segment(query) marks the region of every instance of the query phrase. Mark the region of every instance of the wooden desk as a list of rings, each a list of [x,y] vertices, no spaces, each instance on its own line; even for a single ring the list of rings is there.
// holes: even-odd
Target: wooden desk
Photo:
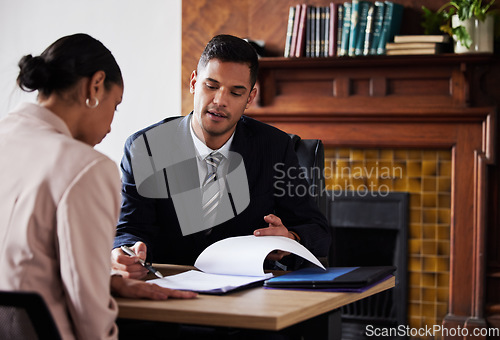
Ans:
[[[123,318],[189,324],[242,328],[278,331],[324,314],[337,310],[341,307],[350,303],[391,288],[395,286],[395,278],[392,277],[361,293],[343,293],[266,289],[261,287],[249,289],[218,296],[201,294],[194,300],[180,300],[174,299],[163,301],[155,301],[136,299],[117,298],[119,309],[119,317]],[[183,266],[163,265],[154,265],[165,275],[169,275],[187,270],[192,268]]]

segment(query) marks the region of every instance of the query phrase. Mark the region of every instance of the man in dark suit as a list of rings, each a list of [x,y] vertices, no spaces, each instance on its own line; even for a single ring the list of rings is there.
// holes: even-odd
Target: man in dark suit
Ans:
[[[125,245],[132,246],[138,257],[154,262],[192,265],[200,253],[209,245],[224,238],[252,234],[259,236],[272,235],[289,237],[301,243],[318,257],[326,257],[331,242],[326,220],[308,194],[298,189],[308,186],[298,162],[289,137],[285,132],[242,115],[254,99],[258,90],[254,87],[257,76],[258,58],[252,47],[242,39],[227,35],[218,35],[209,42],[200,59],[197,69],[191,75],[190,90],[194,95],[194,111],[186,117],[168,118],[133,135],[127,140],[121,166],[122,172],[122,206],[112,256],[114,269],[126,276],[140,278],[146,275],[146,270],[137,263],[137,258],[124,255],[118,246]],[[189,197],[189,191],[200,193],[200,188],[208,182],[212,170],[218,186],[216,190],[218,217],[211,217],[199,208],[210,204]],[[302,260],[282,252],[274,252],[268,256],[268,260],[277,261],[291,268],[299,267]],[[205,161],[217,155],[222,155],[216,165],[205,165]],[[232,181],[222,180],[232,174],[238,174]],[[197,226],[197,221],[204,221],[205,225]]]

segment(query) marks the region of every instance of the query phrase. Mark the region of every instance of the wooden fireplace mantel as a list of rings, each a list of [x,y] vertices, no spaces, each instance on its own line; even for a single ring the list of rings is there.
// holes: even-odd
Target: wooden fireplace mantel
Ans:
[[[302,59],[264,58],[260,64],[258,103],[247,110],[248,115],[305,138],[320,138],[326,146],[412,148],[446,148],[452,151],[452,178],[450,280],[449,313],[443,322],[445,327],[485,327],[485,291],[486,271],[485,248],[487,224],[488,194],[487,167],[495,162],[496,108],[489,85],[498,81],[489,76],[498,63],[496,58],[490,55],[442,55],[435,56]]]
[[[249,112],[256,115],[283,114],[350,113],[358,111],[365,113],[376,113],[383,109],[385,113],[418,112],[424,113],[426,109],[445,108],[461,108],[473,106],[482,106],[493,103],[491,97],[495,94],[486,88],[493,85],[487,75],[498,58],[485,54],[465,55],[449,54],[445,55],[391,57],[385,56],[325,58],[261,58],[259,64],[259,91],[257,102]]]

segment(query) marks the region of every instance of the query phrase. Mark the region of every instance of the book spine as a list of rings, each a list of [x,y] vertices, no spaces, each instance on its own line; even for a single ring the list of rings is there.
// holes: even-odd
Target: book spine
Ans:
[[[329,29],[330,21],[330,8],[331,7],[328,6],[324,7],[324,13],[325,17],[324,22],[324,33],[325,31],[324,45],[323,56],[328,58],[329,54],[329,49],[330,37],[329,39],[330,31],[330,27]]]
[[[394,40],[394,42],[431,42],[444,43],[448,43],[450,39],[450,35],[395,35]]]
[[[370,5],[371,4],[365,1],[361,1],[359,7],[359,30],[356,38],[356,42],[354,54],[357,56],[363,55],[363,51],[366,31],[368,12]]]
[[[307,23],[306,25],[307,19],[307,5],[302,3],[301,8],[301,14],[298,32],[297,43],[295,57],[301,57],[305,55],[305,48],[306,32],[305,34]]]
[[[349,41],[350,30],[351,20],[351,3],[347,2],[343,4],[344,8],[343,25],[342,34],[341,47],[340,54],[338,55],[344,56],[348,55]]]
[[[384,20],[382,32],[380,36],[380,40],[377,49],[377,54],[382,55],[386,53],[386,49],[385,46],[387,42],[391,42],[393,39],[395,34],[399,32],[402,16],[402,12],[403,6],[395,3],[391,1],[385,1],[385,6],[386,8],[384,16]]]
[[[392,18],[393,12],[393,3],[385,0],[384,5],[385,3],[385,8],[384,19],[381,33],[379,43],[377,47],[377,55],[381,55],[385,54],[385,45],[387,42],[388,37]]]
[[[311,57],[311,53],[312,35],[312,10],[311,6],[308,6],[307,10],[306,27],[306,49],[305,53],[306,57]]]
[[[385,6],[383,2],[377,1],[374,3],[375,9],[374,13],[373,32],[373,37],[369,52],[370,55],[374,55],[377,54],[377,48],[379,43],[382,30],[383,23],[385,11]]]
[[[394,40],[395,35],[399,34],[400,29],[403,15],[404,7],[403,5],[397,3],[393,3],[393,12],[390,29],[389,32],[388,41],[386,42],[393,42]]]
[[[419,43],[404,43],[388,42],[386,45],[386,49],[387,51],[391,49],[402,49],[423,48],[435,48],[441,44],[439,43],[435,43],[431,42],[429,43],[425,42]]]
[[[343,32],[343,26],[344,10],[344,6],[340,3],[337,7],[337,46],[336,55],[339,56],[341,55],[341,48]]]
[[[301,5],[297,4],[295,8],[295,16],[293,28],[292,38],[290,52],[290,56],[295,56],[297,41],[298,29],[300,20],[301,12]]]
[[[363,45],[363,50],[362,54],[366,56],[367,55],[369,55],[370,46],[373,39],[373,32],[374,12],[375,8],[373,4],[369,3],[369,8],[367,14],[366,28],[365,33],[365,37]]]
[[[311,7],[311,23],[310,21],[311,27],[311,38],[310,53],[310,57],[314,57],[315,56],[316,44],[316,38],[317,40],[316,31],[316,7]]]
[[[327,54],[331,57],[335,56],[337,53],[337,44],[338,26],[337,22],[338,18],[338,5],[331,2],[330,5],[330,17],[329,32],[330,30],[329,37],[329,54]]]
[[[355,54],[356,40],[358,35],[359,29],[359,0],[352,0],[351,5],[351,17],[350,22],[351,20],[350,31],[349,39],[348,54],[350,56],[354,56]]]
[[[315,53],[314,54],[315,57],[320,57],[321,53],[321,44],[323,37],[322,33],[321,16],[321,7],[319,6],[317,7],[316,8],[316,19],[315,23],[316,29]]]
[[[388,50],[386,51],[387,55],[432,55],[440,53],[435,49],[437,48],[432,48],[424,49],[426,48],[421,49],[417,48],[412,48],[414,49],[396,49]]]
[[[289,14],[288,21],[286,37],[284,53],[284,57],[289,57],[290,55],[291,42],[292,38],[294,20],[295,12],[295,8],[294,6],[290,6],[289,10]]]

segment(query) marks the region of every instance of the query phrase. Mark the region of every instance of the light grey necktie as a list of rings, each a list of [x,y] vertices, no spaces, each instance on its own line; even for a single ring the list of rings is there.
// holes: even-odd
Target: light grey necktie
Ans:
[[[203,213],[204,219],[206,223],[205,226],[212,227],[214,223],[218,205],[220,200],[220,189],[219,184],[217,180],[217,169],[224,156],[221,153],[218,152],[209,154],[205,159],[208,167],[208,172],[203,183],[203,192],[202,201]]]

